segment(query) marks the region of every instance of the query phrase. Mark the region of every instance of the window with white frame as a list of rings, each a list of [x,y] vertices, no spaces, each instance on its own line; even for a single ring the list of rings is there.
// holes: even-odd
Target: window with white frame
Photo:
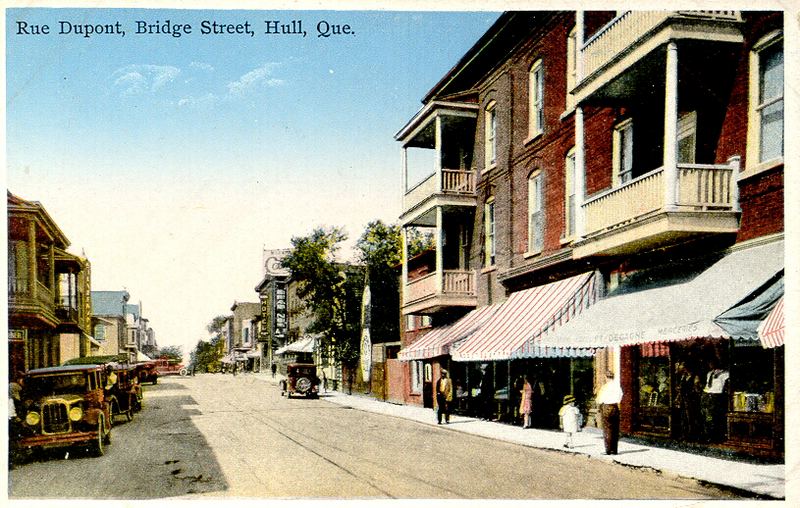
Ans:
[[[487,268],[495,265],[496,251],[495,226],[495,203],[493,197],[485,203],[484,212],[485,242],[484,248],[485,254],[484,264]]]
[[[422,361],[410,361],[411,379],[411,384],[410,388],[412,393],[421,393],[423,384],[423,374],[424,370]]]
[[[532,253],[541,251],[543,247],[544,225],[542,201],[543,194],[542,181],[542,173],[539,171],[532,173],[528,180],[528,213],[529,217],[528,230],[528,251]]]
[[[94,329],[94,339],[98,341],[102,341],[106,340],[106,329],[105,325],[101,324],[97,324]]]
[[[488,169],[492,167],[496,164],[497,144],[496,132],[497,128],[496,108],[496,104],[493,100],[485,107],[485,169]]]
[[[531,67],[529,73],[529,139],[543,132],[544,126],[544,69],[542,60],[537,60]]]
[[[576,213],[575,190],[575,152],[574,147],[569,150],[565,159],[565,238],[572,238],[575,233],[575,219]]]
[[[569,92],[576,86],[577,60],[576,27],[573,27],[569,33],[567,39],[567,69],[566,82],[567,86],[566,95],[566,110],[570,110],[574,109],[574,96]]]
[[[748,136],[747,166],[753,166],[782,159],[784,147],[784,104],[783,37],[782,32],[776,31],[766,36],[753,46],[750,59],[750,108]]]
[[[696,111],[682,113],[679,117],[677,127],[678,163],[688,163],[692,164],[696,162],[696,147],[697,125],[697,115]]]
[[[613,138],[613,157],[612,161],[613,181],[615,185],[622,185],[632,179],[633,173],[633,123],[631,118],[620,123],[614,127]]]

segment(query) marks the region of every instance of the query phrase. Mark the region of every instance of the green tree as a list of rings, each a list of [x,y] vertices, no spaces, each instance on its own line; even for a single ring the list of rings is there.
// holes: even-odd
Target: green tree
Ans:
[[[282,261],[282,265],[291,271],[293,280],[298,283],[298,295],[312,312],[314,319],[310,332],[321,333],[319,346],[322,353],[332,355],[334,360],[350,366],[355,365],[359,357],[360,335],[360,307],[364,281],[363,269],[336,262],[336,255],[341,243],[348,238],[340,227],[316,228],[309,236],[292,238],[293,249]]]
[[[371,314],[370,325],[372,337],[383,342],[399,340],[399,266],[402,254],[402,238],[399,225],[388,225],[378,220],[369,223],[356,245],[359,261],[365,265],[371,296]]]
[[[167,358],[181,361],[183,357],[183,350],[182,346],[176,345],[171,345],[169,346],[165,346],[160,348],[157,353],[157,358]]]
[[[220,367],[220,361],[223,355],[224,345],[223,336],[223,332],[228,320],[228,316],[221,315],[214,318],[207,326],[207,330],[211,336],[210,340],[199,340],[191,354],[191,361],[195,368],[202,371],[209,371],[216,372]]]

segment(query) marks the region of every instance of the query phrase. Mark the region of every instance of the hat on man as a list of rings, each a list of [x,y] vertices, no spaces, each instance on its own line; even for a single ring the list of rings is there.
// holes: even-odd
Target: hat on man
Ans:
[[[575,402],[576,398],[572,395],[565,395],[563,399],[563,404],[565,405],[570,403]]]

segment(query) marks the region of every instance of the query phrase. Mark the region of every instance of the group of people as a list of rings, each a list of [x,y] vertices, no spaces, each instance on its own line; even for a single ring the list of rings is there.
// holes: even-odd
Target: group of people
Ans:
[[[619,407],[623,393],[619,383],[612,372],[606,372],[607,381],[599,390],[596,399],[600,412],[604,438],[605,455],[617,455],[618,449],[620,414]],[[563,398],[561,407],[559,411],[559,425],[565,436],[564,448],[573,448],[573,435],[580,430],[583,424],[583,417],[581,411],[576,405],[576,398],[571,394],[567,394]],[[436,414],[437,424],[449,423],[454,390],[453,383],[448,374],[447,370],[443,369],[434,386],[434,391],[436,402]],[[520,390],[521,396],[519,410],[523,423],[523,428],[532,428],[533,401],[535,386],[527,375]]]

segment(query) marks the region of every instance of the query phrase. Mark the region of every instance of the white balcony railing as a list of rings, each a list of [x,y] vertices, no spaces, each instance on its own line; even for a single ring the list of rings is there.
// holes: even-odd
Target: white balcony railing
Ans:
[[[434,272],[408,282],[406,286],[405,299],[406,304],[411,303],[427,298],[435,296],[475,296],[475,275],[473,271],[463,270],[444,270],[441,288],[441,292],[437,292],[437,285],[439,272]]]
[[[589,77],[612,59],[622,54],[632,46],[638,43],[642,38],[669,18],[688,18],[714,20],[724,22],[737,21],[741,19],[739,11],[726,10],[728,11],[626,11],[610,21],[585,41],[580,51],[580,55],[583,60],[583,75],[579,79]]]
[[[659,168],[628,182],[622,186],[601,193],[588,199],[583,205],[587,235],[610,229],[636,220],[641,217],[664,208],[664,168]],[[677,207],[683,210],[731,210],[735,208],[733,168],[729,165],[678,164]]]
[[[406,191],[404,198],[404,210],[408,210],[416,206],[426,199],[437,193],[437,175],[441,175],[441,194],[474,196],[476,187],[476,176],[474,171],[464,170],[460,170],[442,169],[441,172],[432,174],[410,189]]]

